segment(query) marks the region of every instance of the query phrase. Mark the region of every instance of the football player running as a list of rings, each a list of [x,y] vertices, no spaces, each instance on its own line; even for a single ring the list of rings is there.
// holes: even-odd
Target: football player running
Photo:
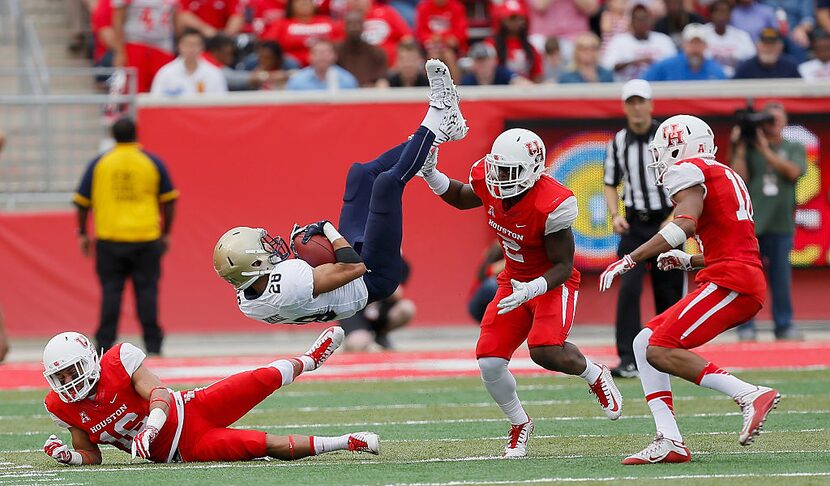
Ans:
[[[102,457],[98,444],[110,444],[128,453],[156,462],[244,461],[268,456],[284,460],[293,460],[337,450],[379,453],[378,435],[368,432],[353,433],[337,437],[301,436],[296,435],[278,436],[255,430],[228,428],[281,386],[291,384],[300,374],[318,369],[341,344],[344,336],[342,328],[332,327],[323,332],[307,352],[299,357],[274,361],[266,366],[230,376],[207,387],[184,391],[174,391],[166,387],[143,363],[145,355],[133,345],[125,343],[114,346],[99,358],[88,338],[76,332],[64,332],[52,338],[45,347],[43,356],[44,376],[52,389],[45,398],[45,407],[57,425],[68,430],[71,436],[71,447],[52,434],[44,445],[44,452],[62,465],[101,465]]]
[[[428,112],[420,126],[407,141],[383,153],[371,162],[353,164],[348,173],[338,229],[326,220],[293,230],[290,241],[298,234],[304,234],[304,243],[313,235],[323,234],[332,244],[337,262],[313,267],[301,259],[293,258],[287,244],[280,237],[272,238],[264,229],[241,227],[231,229],[220,238],[214,250],[214,267],[217,274],[236,288],[239,308],[246,316],[268,323],[291,323],[326,322],[352,316],[371,302],[383,300],[394,293],[401,281],[402,196],[405,185],[421,169],[431,147],[444,142],[465,138],[468,129],[459,107],[459,98],[448,68],[442,61],[431,59],[425,63],[430,85]]]
[[[581,273],[573,268],[574,242],[571,227],[577,216],[577,201],[570,190],[545,173],[545,147],[538,135],[526,129],[509,129],[497,137],[489,154],[474,164],[467,184],[449,178],[437,169],[437,149],[432,151],[422,170],[422,176],[434,192],[450,205],[463,210],[484,206],[492,228],[501,242],[506,264],[498,279],[498,291],[486,310],[481,325],[476,355],[485,387],[512,424],[503,456],[509,458],[525,456],[534,425],[517,396],[516,380],[508,369],[508,361],[526,338],[532,360],[545,369],[579,376],[586,380],[605,413],[612,421],[620,417],[622,406],[622,399],[607,367],[593,363],[573,344],[566,341],[574,319]]]
[[[760,432],[767,415],[781,399],[777,390],[744,382],[689,350],[709,341],[721,333],[750,319],[761,309],[765,299],[766,285],[754,229],[752,203],[743,181],[733,170],[715,160],[716,148],[712,130],[704,121],[690,115],[678,115],[668,119],[659,126],[650,147],[657,183],[663,185],[675,204],[674,219],[650,240],[608,267],[601,276],[600,291],[608,291],[615,277],[623,274],[642,261],[657,256],[660,270],[679,269],[689,271],[702,267],[696,278],[698,288],[661,314],[652,319],[634,340],[635,355],[645,396],[656,423],[657,432],[655,440],[643,450],[624,459],[622,464],[674,463],[691,461],[691,455],[683,440],[674,417],[670,375],[674,375],[696,384],[728,395],[737,402],[743,413],[743,424],[739,436],[740,445],[749,445]],[[704,254],[692,255],[676,249],[693,235]]]

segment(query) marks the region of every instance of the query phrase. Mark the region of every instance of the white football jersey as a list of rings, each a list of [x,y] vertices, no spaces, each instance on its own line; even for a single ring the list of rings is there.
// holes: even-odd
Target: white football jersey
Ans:
[[[313,268],[303,260],[292,259],[278,263],[270,273],[268,285],[263,294],[255,298],[247,298],[244,291],[237,291],[237,299],[240,310],[248,317],[270,324],[286,323],[301,324],[313,322],[325,322],[342,319],[352,316],[366,306],[368,298],[367,288],[362,277],[332,291],[313,297]]]

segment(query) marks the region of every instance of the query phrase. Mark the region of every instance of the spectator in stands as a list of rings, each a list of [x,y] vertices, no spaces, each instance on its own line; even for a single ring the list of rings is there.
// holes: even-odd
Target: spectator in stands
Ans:
[[[71,52],[80,53],[86,46],[86,31],[87,21],[89,14],[95,7],[95,0],[64,0],[64,4],[67,18],[69,21],[69,29],[71,36],[71,41],[67,47]]]
[[[198,30],[188,28],[181,35],[178,42],[178,48],[179,56],[159,70],[152,83],[151,94],[159,96],[177,96],[207,93],[223,93],[228,91],[227,83],[221,69],[212,64],[203,57],[204,43],[202,36]]]
[[[472,65],[469,73],[464,76],[461,81],[461,85],[473,86],[504,85],[515,84],[527,81],[498,62],[498,57],[495,49],[491,44],[484,42],[479,42],[472,46],[468,54],[472,59]]]
[[[757,41],[762,30],[769,28],[778,28],[778,22],[775,15],[775,11],[771,7],[759,3],[755,0],[736,0],[734,7],[731,14],[731,25],[750,34],[755,42]]]
[[[443,44],[461,54],[465,53],[467,49],[468,33],[468,27],[465,8],[459,0],[423,0],[418,4],[416,17],[415,32],[416,39],[424,45],[435,43]]]
[[[830,0],[816,0],[816,20],[818,28],[826,32],[830,32]]]
[[[785,40],[785,51],[798,62],[803,62],[807,57],[807,50],[810,45],[810,34],[816,25],[816,0],[760,0],[761,3],[772,8],[776,13],[778,21],[778,26]]]
[[[378,81],[385,78],[388,69],[386,54],[382,49],[367,42],[362,38],[364,22],[363,13],[357,10],[347,11],[344,18],[345,38],[337,47],[338,64],[352,74],[357,80],[360,87],[374,87]]]
[[[561,54],[560,47],[557,37],[551,37],[546,40],[544,48],[543,69],[543,80],[548,83],[557,83],[564,72],[564,65]]]
[[[642,78],[649,67],[655,62],[677,54],[677,50],[671,39],[667,35],[652,31],[652,22],[651,15],[647,7],[641,4],[636,4],[631,11],[631,31],[614,36],[608,44],[603,56],[602,65],[607,69],[613,71],[616,81],[625,81],[636,78]]]
[[[6,334],[5,327],[4,316],[0,308],[0,364],[4,361],[9,351],[9,346],[8,339]]]
[[[159,326],[157,300],[161,258],[169,246],[169,236],[174,217],[174,205],[179,193],[174,187],[163,162],[143,150],[136,142],[136,126],[130,118],[121,118],[112,125],[112,133],[116,143],[113,149],[96,158],[88,165],[74,198],[78,213],[78,237],[81,250],[85,256],[91,256],[90,239],[87,233],[87,222],[90,209],[94,214],[96,271],[102,288],[102,301],[99,327],[96,333],[97,348],[105,351],[115,344],[123,289],[127,277],[132,279],[138,316],[143,330],[145,346],[148,354],[158,355],[161,351],[163,333]]]
[[[244,26],[243,8],[244,4],[238,0],[180,0],[180,22],[182,27],[196,29],[206,38],[210,38],[220,32],[230,36],[238,34]]]
[[[682,32],[686,26],[693,23],[698,24],[702,24],[706,22],[701,16],[693,12],[687,10],[684,6],[684,0],[665,0],[666,14],[655,23],[654,27],[654,31],[662,33],[671,37],[676,46],[680,47],[683,41],[682,36]]]
[[[561,52],[566,63],[572,59],[574,43],[577,35],[590,31],[589,19],[600,11],[600,0],[527,0],[529,11],[529,41],[540,51],[543,47],[544,43],[549,37],[554,36],[559,39]]]
[[[772,28],[767,28],[762,31],[756,44],[757,50],[756,56],[738,65],[734,78],[739,79],[780,78],[800,78],[797,65],[793,59],[783,54],[784,42],[778,31]]]
[[[797,180],[806,170],[806,151],[802,144],[784,138],[783,131],[787,124],[787,114],[783,105],[777,102],[769,102],[762,109],[774,118],[757,129],[753,138],[748,140],[742,136],[740,127],[733,127],[731,138],[732,145],[731,166],[745,181],[752,201],[755,229],[766,270],[771,297],[775,339],[797,339],[801,336],[792,323],[791,284],[792,277],[790,260],[795,226],[795,188]],[[743,340],[754,340],[756,336],[754,320],[738,327],[739,337]]]
[[[480,323],[489,304],[493,299],[498,289],[497,277],[504,269],[505,263],[504,256],[501,245],[498,241],[494,241],[485,251],[484,259],[478,271],[476,278],[476,282],[468,304],[468,310],[472,318]]]
[[[616,35],[628,32],[630,28],[630,21],[629,10],[630,0],[607,0],[599,18],[599,28],[601,39],[601,52],[604,52],[609,41]]]
[[[91,11],[90,20],[90,25],[94,39],[93,56],[93,62],[96,67],[112,67],[113,58],[113,52],[115,45],[114,32],[112,26],[112,3],[108,0],[99,0]]]
[[[340,89],[354,89],[359,87],[357,80],[353,75],[341,67],[337,65],[337,56],[334,44],[328,39],[318,39],[311,47],[309,57],[310,62],[309,66],[294,73],[289,79],[286,85],[286,90],[325,90],[334,91]]]
[[[273,24],[262,36],[262,40],[272,40],[278,42],[283,49],[285,54],[293,58],[302,66],[308,66],[310,46],[318,39],[327,39],[333,42],[343,39],[343,31],[342,24],[334,21],[329,17],[317,14],[313,0],[289,0],[285,18],[281,21]]]
[[[242,32],[250,33],[259,38],[271,25],[280,21],[284,18],[287,5],[287,0],[242,0],[241,3],[243,18],[245,22]]]
[[[507,0],[500,6],[494,6],[494,20],[497,20],[499,26],[495,36],[488,40],[496,49],[499,59],[499,64],[522,76],[535,82],[542,81],[542,60],[538,52],[530,43],[528,39],[528,16],[526,8],[519,0]]]
[[[173,60],[173,27],[176,23],[176,5],[166,0],[144,0],[140,3],[129,0],[111,0],[113,9],[112,19],[113,37],[113,66],[118,67],[134,67],[137,72],[137,88],[139,92],[149,92],[155,74],[163,66]]]
[[[710,55],[723,67],[725,74],[730,78],[734,76],[736,66],[741,62],[751,58],[756,54],[755,44],[751,37],[748,33],[729,24],[732,8],[731,0],[715,0],[710,7],[711,22],[705,25],[705,38]]]
[[[384,350],[390,350],[394,349],[388,337],[389,333],[406,325],[415,317],[416,307],[413,301],[404,297],[404,287],[409,276],[410,268],[407,261],[403,260],[401,284],[391,296],[383,300],[370,303],[362,310],[353,316],[340,321],[340,325],[344,330],[346,335],[343,345],[345,350],[349,352],[361,352],[374,351],[379,347]]]
[[[705,39],[706,33],[703,25],[694,22],[685,27],[682,34],[682,52],[677,55],[653,64],[646,73],[645,79],[649,81],[684,81],[707,80],[720,80],[727,78],[721,66],[715,61],[706,57],[707,44]]]
[[[801,64],[798,68],[802,78],[813,81],[818,80],[826,80],[830,79],[830,35],[824,30],[817,29],[813,32],[812,47],[812,51],[814,58]]]
[[[394,67],[387,77],[387,86],[392,87],[425,87],[430,85],[424,69],[425,61],[419,45],[413,40],[399,43],[397,50],[396,63]]]
[[[388,0],[387,4],[396,10],[406,22],[410,28],[414,28],[416,24],[416,10],[420,0]]]
[[[376,3],[372,0],[346,0],[346,10],[358,10],[364,14],[364,39],[371,44],[380,47],[386,52],[388,63],[394,66],[396,53],[396,48],[398,43],[413,39],[412,31],[407,23],[395,9],[389,6]]]
[[[257,64],[254,70],[250,74],[254,79],[252,83],[257,89],[264,90],[279,90],[284,89],[292,71],[286,65],[282,49],[279,44],[273,41],[265,41],[258,44],[256,49],[257,57]]]
[[[613,73],[598,64],[599,60],[600,40],[598,36],[592,32],[585,32],[575,37],[574,46],[573,70],[563,74],[559,81],[561,83],[582,83],[613,82]]]

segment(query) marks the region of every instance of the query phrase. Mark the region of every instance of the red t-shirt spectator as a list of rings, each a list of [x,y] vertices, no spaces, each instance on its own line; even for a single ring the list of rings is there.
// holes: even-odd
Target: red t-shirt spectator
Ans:
[[[242,15],[242,11],[240,7],[239,0],[180,0],[180,5],[181,11],[191,12],[204,22],[218,30],[224,29],[227,24],[230,17],[236,14]]]
[[[325,38],[333,41],[337,41],[343,38],[343,25],[334,21],[328,17],[316,14],[310,21],[305,22],[295,19],[286,19],[271,25],[261,38],[265,40],[273,40],[279,43],[285,53],[292,56],[303,66],[308,66],[309,48],[316,39]]]
[[[512,71],[526,78],[533,80],[538,80],[542,74],[542,59],[539,53],[531,45],[527,50],[520,40],[514,37],[507,37],[505,40],[505,54],[504,59],[499,58],[500,63]],[[497,39],[490,38],[485,41],[494,46],[498,53]],[[528,50],[530,51],[530,60],[528,54]]]
[[[280,21],[284,18],[287,5],[287,0],[240,0],[241,7],[246,23],[243,32],[253,32],[259,35],[265,31],[273,24]]]
[[[415,27],[417,40],[423,44],[432,40],[437,40],[455,47],[461,52],[466,51],[468,36],[467,30],[468,26],[465,9],[459,0],[422,0],[418,5],[416,11],[416,23]]]
[[[394,65],[398,43],[407,38],[413,35],[407,23],[396,10],[386,5],[373,5],[366,13],[364,23],[364,32],[363,37],[365,41],[373,45],[380,47],[386,52],[389,65]]]
[[[101,40],[99,33],[103,28],[112,28],[112,3],[108,0],[99,0],[95,8],[91,13],[90,18],[91,28],[95,38],[95,42],[93,54],[93,60],[97,63],[103,56],[107,52],[108,48]]]

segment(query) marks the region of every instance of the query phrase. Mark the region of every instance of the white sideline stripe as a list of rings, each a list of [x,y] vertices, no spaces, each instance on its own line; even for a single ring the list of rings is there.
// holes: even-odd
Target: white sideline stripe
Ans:
[[[733,301],[739,294],[734,291],[732,291],[713,307],[705,313],[691,326],[681,335],[681,339],[684,339],[713,315],[720,310]]]
[[[474,423],[506,422],[506,418],[472,418],[470,419],[421,420],[374,422],[356,422],[335,424],[330,423],[260,425],[247,425],[236,427],[242,429],[252,429],[256,430],[308,428],[352,427],[407,425],[428,425]],[[589,417],[579,416],[560,416],[556,417],[535,417],[534,422],[549,421],[575,421],[598,420],[604,421],[609,420],[604,416],[593,416]],[[710,413],[678,414],[677,417],[696,418],[742,416],[742,412],[724,412],[722,413]],[[806,411],[790,410],[783,410],[775,413],[779,415],[823,415],[830,414],[830,410],[810,410]],[[46,434],[50,433],[50,431],[0,432],[0,436],[28,436]],[[619,420],[652,419],[652,415],[631,415],[621,416]]]
[[[254,408],[245,415],[271,413],[276,411],[283,412],[289,411],[298,412],[340,412],[374,410],[420,409],[437,408],[488,408],[497,406],[494,402],[486,402],[448,403],[441,404],[437,403],[432,404],[412,403],[380,405],[330,406],[305,406],[297,407],[283,406],[271,408]],[[553,399],[551,400],[528,400],[522,401],[523,406],[531,406],[568,405],[584,403],[588,400],[576,399]],[[702,399],[720,401],[734,401],[730,397],[723,395],[713,395],[711,396],[683,396],[674,398],[675,402],[688,401],[693,401]],[[43,419],[51,418],[44,414],[34,414],[30,415],[0,415],[0,420]],[[822,394],[785,394],[786,398],[811,398],[825,396]]]
[[[260,462],[213,463],[164,464],[146,463],[121,467],[98,467],[68,468],[53,471],[0,474],[0,479],[9,479],[44,476],[52,476],[69,473],[80,473],[84,474],[116,472],[158,470],[228,469],[274,467],[292,468],[313,467],[341,467],[343,462],[328,463],[312,461],[280,462],[267,460]],[[470,456],[457,458],[436,458],[406,461],[356,460],[357,465],[397,465],[505,460],[500,456]],[[811,473],[753,474],[719,475],[690,475],[666,476],[665,479],[682,479],[730,477],[757,477],[778,476],[782,477],[815,476],[829,476],[830,472]],[[604,455],[559,455],[531,457],[524,460],[617,457],[623,457],[616,454]],[[795,453],[826,453],[830,451],[757,451],[756,454]],[[436,483],[398,483],[407,485],[480,484],[480,480],[468,482]],[[548,482],[542,479],[533,479],[520,481],[496,481],[491,484],[502,484],[530,482]],[[606,480],[623,479],[627,480],[664,479],[660,477],[619,477]],[[731,454],[721,452],[692,452],[699,455],[712,455]],[[580,481],[602,481],[606,478],[576,478]],[[746,454],[746,451],[734,451],[732,455]]]
[[[656,480],[712,479],[752,478],[763,477],[821,477],[830,476],[830,473],[820,472],[816,473],[782,473],[760,474],[712,474],[690,475],[652,476],[629,476],[607,477],[586,477],[582,478],[576,477],[539,478],[526,480],[512,480],[506,481],[484,480],[456,481],[437,483],[388,483],[387,486],[456,486],[472,484],[492,485],[511,484],[556,483],[564,482],[629,481]]]

